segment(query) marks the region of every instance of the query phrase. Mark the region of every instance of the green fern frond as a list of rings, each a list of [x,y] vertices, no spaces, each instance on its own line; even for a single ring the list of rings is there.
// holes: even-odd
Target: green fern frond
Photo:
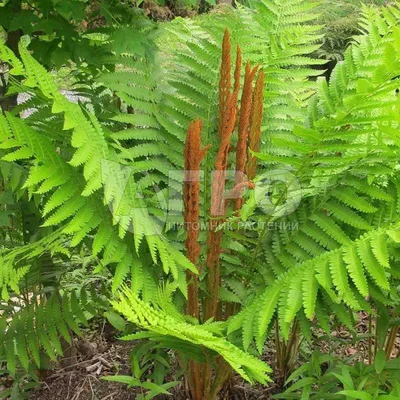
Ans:
[[[280,275],[276,282],[272,284],[258,297],[237,316],[233,318],[229,325],[229,333],[241,328],[251,333],[256,340],[257,348],[261,351],[272,317],[277,308],[280,324],[284,337],[288,336],[290,323],[302,308],[308,318],[312,319],[318,305],[318,292],[323,291],[330,299],[331,305],[351,327],[350,322],[342,311],[342,301],[353,310],[360,310],[359,300],[368,293],[368,286],[367,274],[376,284],[380,291],[384,293],[389,290],[389,281],[390,271],[387,256],[387,246],[391,243],[389,233],[399,228],[398,223],[385,228],[380,228],[370,231],[353,241],[349,242],[338,249],[323,253],[319,256],[297,265],[293,265],[286,273]],[[243,318],[250,309],[255,313],[255,317],[252,330]],[[249,344],[249,333],[246,333],[246,344]],[[357,290],[357,295],[350,283],[350,279]],[[241,324],[237,322],[242,318]],[[371,297],[374,295],[370,290]]]
[[[32,264],[37,257],[47,252],[51,252],[53,254],[69,254],[65,247],[66,238],[62,231],[58,230],[38,241],[30,244],[0,251],[0,260],[1,264],[0,273],[0,298],[7,301],[10,297],[9,290],[18,294],[20,293],[19,284],[21,279],[25,277],[29,272]]]
[[[222,337],[217,336],[201,325],[192,325],[177,319],[159,310],[157,310],[137,297],[134,293],[127,288],[123,288],[119,300],[112,303],[115,309],[125,316],[129,320],[147,330],[164,335],[168,335],[179,339],[214,351],[221,355],[232,367],[237,372],[245,379],[251,382],[255,381],[264,382],[268,380],[266,373],[270,372],[269,368],[266,364],[241,350]]]
[[[11,313],[7,312],[0,316],[0,323],[2,339],[0,346],[0,356],[6,356],[7,366],[14,373],[17,365],[17,357],[24,369],[28,370],[32,362],[40,369],[41,361],[40,352],[45,352],[52,360],[56,360],[57,355],[63,354],[60,336],[70,343],[71,339],[71,331],[80,336],[80,324],[87,325],[87,316],[93,308],[88,305],[90,299],[85,288],[78,293],[74,291],[70,293],[65,292],[62,297],[56,292],[46,299],[40,296],[34,301],[17,311]],[[96,307],[98,311],[102,308],[97,301]]]

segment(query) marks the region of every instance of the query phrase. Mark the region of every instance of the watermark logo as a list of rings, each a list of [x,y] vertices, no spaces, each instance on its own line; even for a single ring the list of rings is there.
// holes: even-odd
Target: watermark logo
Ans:
[[[256,181],[254,192],[256,205],[262,210],[264,214],[273,216],[274,217],[282,217],[290,214],[296,210],[301,200],[302,193],[300,183],[295,175],[290,171],[286,169],[273,169],[262,174]]]
[[[301,200],[301,186],[297,178],[290,170],[279,168],[264,172],[250,185],[242,185],[249,180],[244,173],[233,170],[223,171],[211,171],[207,177],[204,171],[169,170],[167,184],[164,179],[155,180],[156,174],[144,173],[137,173],[134,167],[122,165],[113,161],[103,160],[101,165],[104,194],[104,201],[108,206],[112,214],[114,223],[119,224],[125,231],[136,232],[140,225],[141,234],[148,235],[158,235],[167,230],[179,230],[187,228],[183,220],[184,205],[183,200],[183,189],[185,182],[198,182],[200,187],[200,198],[205,191],[205,185],[208,189],[206,192],[217,191],[218,202],[211,202],[205,199],[211,217],[209,221],[201,221],[191,228],[198,230],[205,230],[214,229],[213,219],[223,217],[226,213],[226,205],[235,200],[242,198],[245,192],[245,207],[250,208],[249,215],[258,214],[257,222],[250,220],[233,222],[228,219],[218,225],[218,229],[229,230],[290,229],[297,229],[286,223],[277,222],[276,219],[288,215],[296,210]],[[271,218],[260,218],[260,213],[266,216],[273,217],[270,223]],[[203,202],[199,207],[205,207]]]

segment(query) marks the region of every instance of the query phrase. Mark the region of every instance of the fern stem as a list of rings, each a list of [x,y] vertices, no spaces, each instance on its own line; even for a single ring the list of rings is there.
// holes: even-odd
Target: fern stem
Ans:
[[[218,394],[231,375],[232,369],[230,365],[221,357],[219,357],[217,361],[217,365],[216,374],[210,393],[208,399],[210,400],[214,400],[216,399]]]
[[[397,335],[399,328],[399,326],[393,326],[391,329],[389,334],[388,337],[385,350],[386,358],[386,359],[390,359],[392,353],[394,348]]]
[[[193,360],[189,360],[189,385],[191,389],[191,398],[195,400],[202,400],[203,398],[203,389],[201,375],[201,364]]]
[[[372,316],[373,315],[369,314],[368,325],[368,361],[369,365],[372,365]]]

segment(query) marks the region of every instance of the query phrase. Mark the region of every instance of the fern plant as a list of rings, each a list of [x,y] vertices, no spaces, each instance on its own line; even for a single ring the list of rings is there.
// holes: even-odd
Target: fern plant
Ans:
[[[308,318],[319,317],[320,295],[324,305],[339,310],[343,303],[355,310],[365,306],[364,296],[386,298],[390,291],[391,262],[395,262],[398,224],[395,211],[397,202],[397,180],[394,172],[397,167],[397,146],[395,136],[397,98],[394,94],[398,65],[395,44],[398,33],[394,18],[398,13],[398,8],[387,8],[382,16],[370,10],[366,13],[363,24],[368,33],[349,49],[344,62],[335,69],[331,84],[321,81],[318,95],[311,101],[307,126],[295,127],[292,139],[284,142],[286,152],[297,152],[296,159],[291,155],[281,156],[281,162],[290,164],[294,162],[303,186],[308,193],[302,206],[297,209],[295,214],[284,218],[288,220],[298,217],[299,232],[265,232],[259,239],[257,249],[265,253],[265,244],[269,242],[273,251],[266,255],[268,262],[280,277],[255,302],[260,310],[266,310],[258,303],[268,305],[268,313],[260,312],[254,318],[255,335],[260,348],[263,342],[263,337],[277,306],[283,333],[287,336],[289,324],[297,313],[303,313]],[[269,162],[276,162],[275,156],[264,154],[259,156]],[[245,318],[246,311],[230,325],[234,331],[240,318]]]
[[[253,3],[257,12],[239,6],[188,21],[179,19],[161,28],[156,37],[158,52],[137,54],[126,47],[104,55],[104,63],[117,67],[96,77],[96,94],[87,105],[72,103],[61,94],[53,76],[29,52],[29,40],[24,37],[19,46],[19,57],[0,43],[0,58],[11,66],[13,90],[30,92],[39,112],[23,120],[11,111],[0,116],[2,162],[25,167],[23,185],[29,196],[36,196],[43,224],[55,230],[38,243],[3,252],[7,267],[0,280],[4,298],[21,287],[22,279],[31,275],[30,262],[45,251],[56,250],[65,242],[70,251],[86,246],[98,260],[98,271],[108,269],[113,275],[113,305],[118,312],[150,333],[131,336],[125,339],[148,338],[180,352],[193,398],[215,398],[233,370],[249,381],[267,382],[268,367],[253,355],[255,350],[262,352],[271,327],[276,324],[284,342],[299,328],[307,336],[313,323],[329,331],[331,314],[352,329],[354,311],[363,309],[373,312],[373,302],[391,303],[396,297],[399,232],[398,209],[398,146],[399,102],[395,94],[400,69],[399,8],[395,5],[382,9],[366,8],[359,24],[364,34],[356,37],[329,81],[307,79],[317,72],[309,67],[320,62],[307,57],[318,48],[319,27],[312,24],[315,4],[301,0],[261,0]],[[66,312],[56,329],[45,325],[48,337],[35,344],[10,337],[20,347],[8,348],[27,367],[27,356],[37,357],[36,344],[56,353],[58,336],[80,327],[70,325],[72,315],[83,322],[75,303],[87,304],[85,295],[72,292],[61,298],[51,297],[36,305],[37,315],[55,302]],[[227,26],[232,33],[231,42],[242,49],[233,58],[225,35],[221,62],[221,39]],[[29,306],[11,320],[23,325],[35,315]],[[204,172],[201,178],[184,183],[184,170]],[[210,229],[197,231],[189,229],[187,223],[202,222]],[[250,60],[247,68],[240,74],[241,60]],[[247,172],[247,180],[237,181],[238,172]],[[261,72],[254,86],[255,73],[250,64]],[[223,213],[211,213],[217,202]],[[238,127],[235,131],[235,116],[239,109]],[[270,184],[275,181],[284,182],[283,187]],[[223,197],[237,196],[233,202]],[[215,168],[221,175],[211,176]]]

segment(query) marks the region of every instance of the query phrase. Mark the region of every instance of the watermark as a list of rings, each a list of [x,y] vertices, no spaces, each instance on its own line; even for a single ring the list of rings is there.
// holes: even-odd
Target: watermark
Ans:
[[[273,231],[278,230],[293,231],[297,231],[299,228],[299,221],[276,221],[272,222],[260,221],[224,221],[217,226],[219,230],[229,231],[246,230],[252,231],[269,230]],[[213,229],[214,225],[209,223],[203,222],[187,223],[189,222],[167,222],[166,226],[167,230],[178,231],[184,229],[186,230],[190,228],[190,229],[202,231],[206,231]]]
[[[223,171],[212,171],[207,174],[203,171],[168,170],[168,180],[154,178],[158,175],[134,171],[135,167],[122,165],[113,161],[103,160],[101,165],[102,179],[104,190],[104,201],[108,206],[112,214],[114,223],[119,224],[126,231],[135,232],[139,229],[142,235],[158,235],[166,231],[178,231],[190,228],[196,230],[204,231],[215,229],[232,231],[239,230],[257,231],[262,230],[298,230],[298,222],[275,221],[279,218],[293,213],[299,205],[302,195],[301,186],[295,175],[288,169],[277,168],[264,172],[251,183],[244,173],[233,170]],[[184,203],[184,187],[193,182],[198,184],[200,192],[200,202],[199,206],[201,217],[199,222],[194,222],[189,226],[183,221]],[[236,199],[243,199],[242,213],[234,217],[231,206]]]
[[[295,175],[289,170],[279,168],[281,169],[275,169],[265,172],[259,177],[257,179],[254,192],[257,206],[262,210],[264,214],[273,216],[274,217],[282,217],[290,214],[296,210],[301,200],[302,193],[300,183]]]

